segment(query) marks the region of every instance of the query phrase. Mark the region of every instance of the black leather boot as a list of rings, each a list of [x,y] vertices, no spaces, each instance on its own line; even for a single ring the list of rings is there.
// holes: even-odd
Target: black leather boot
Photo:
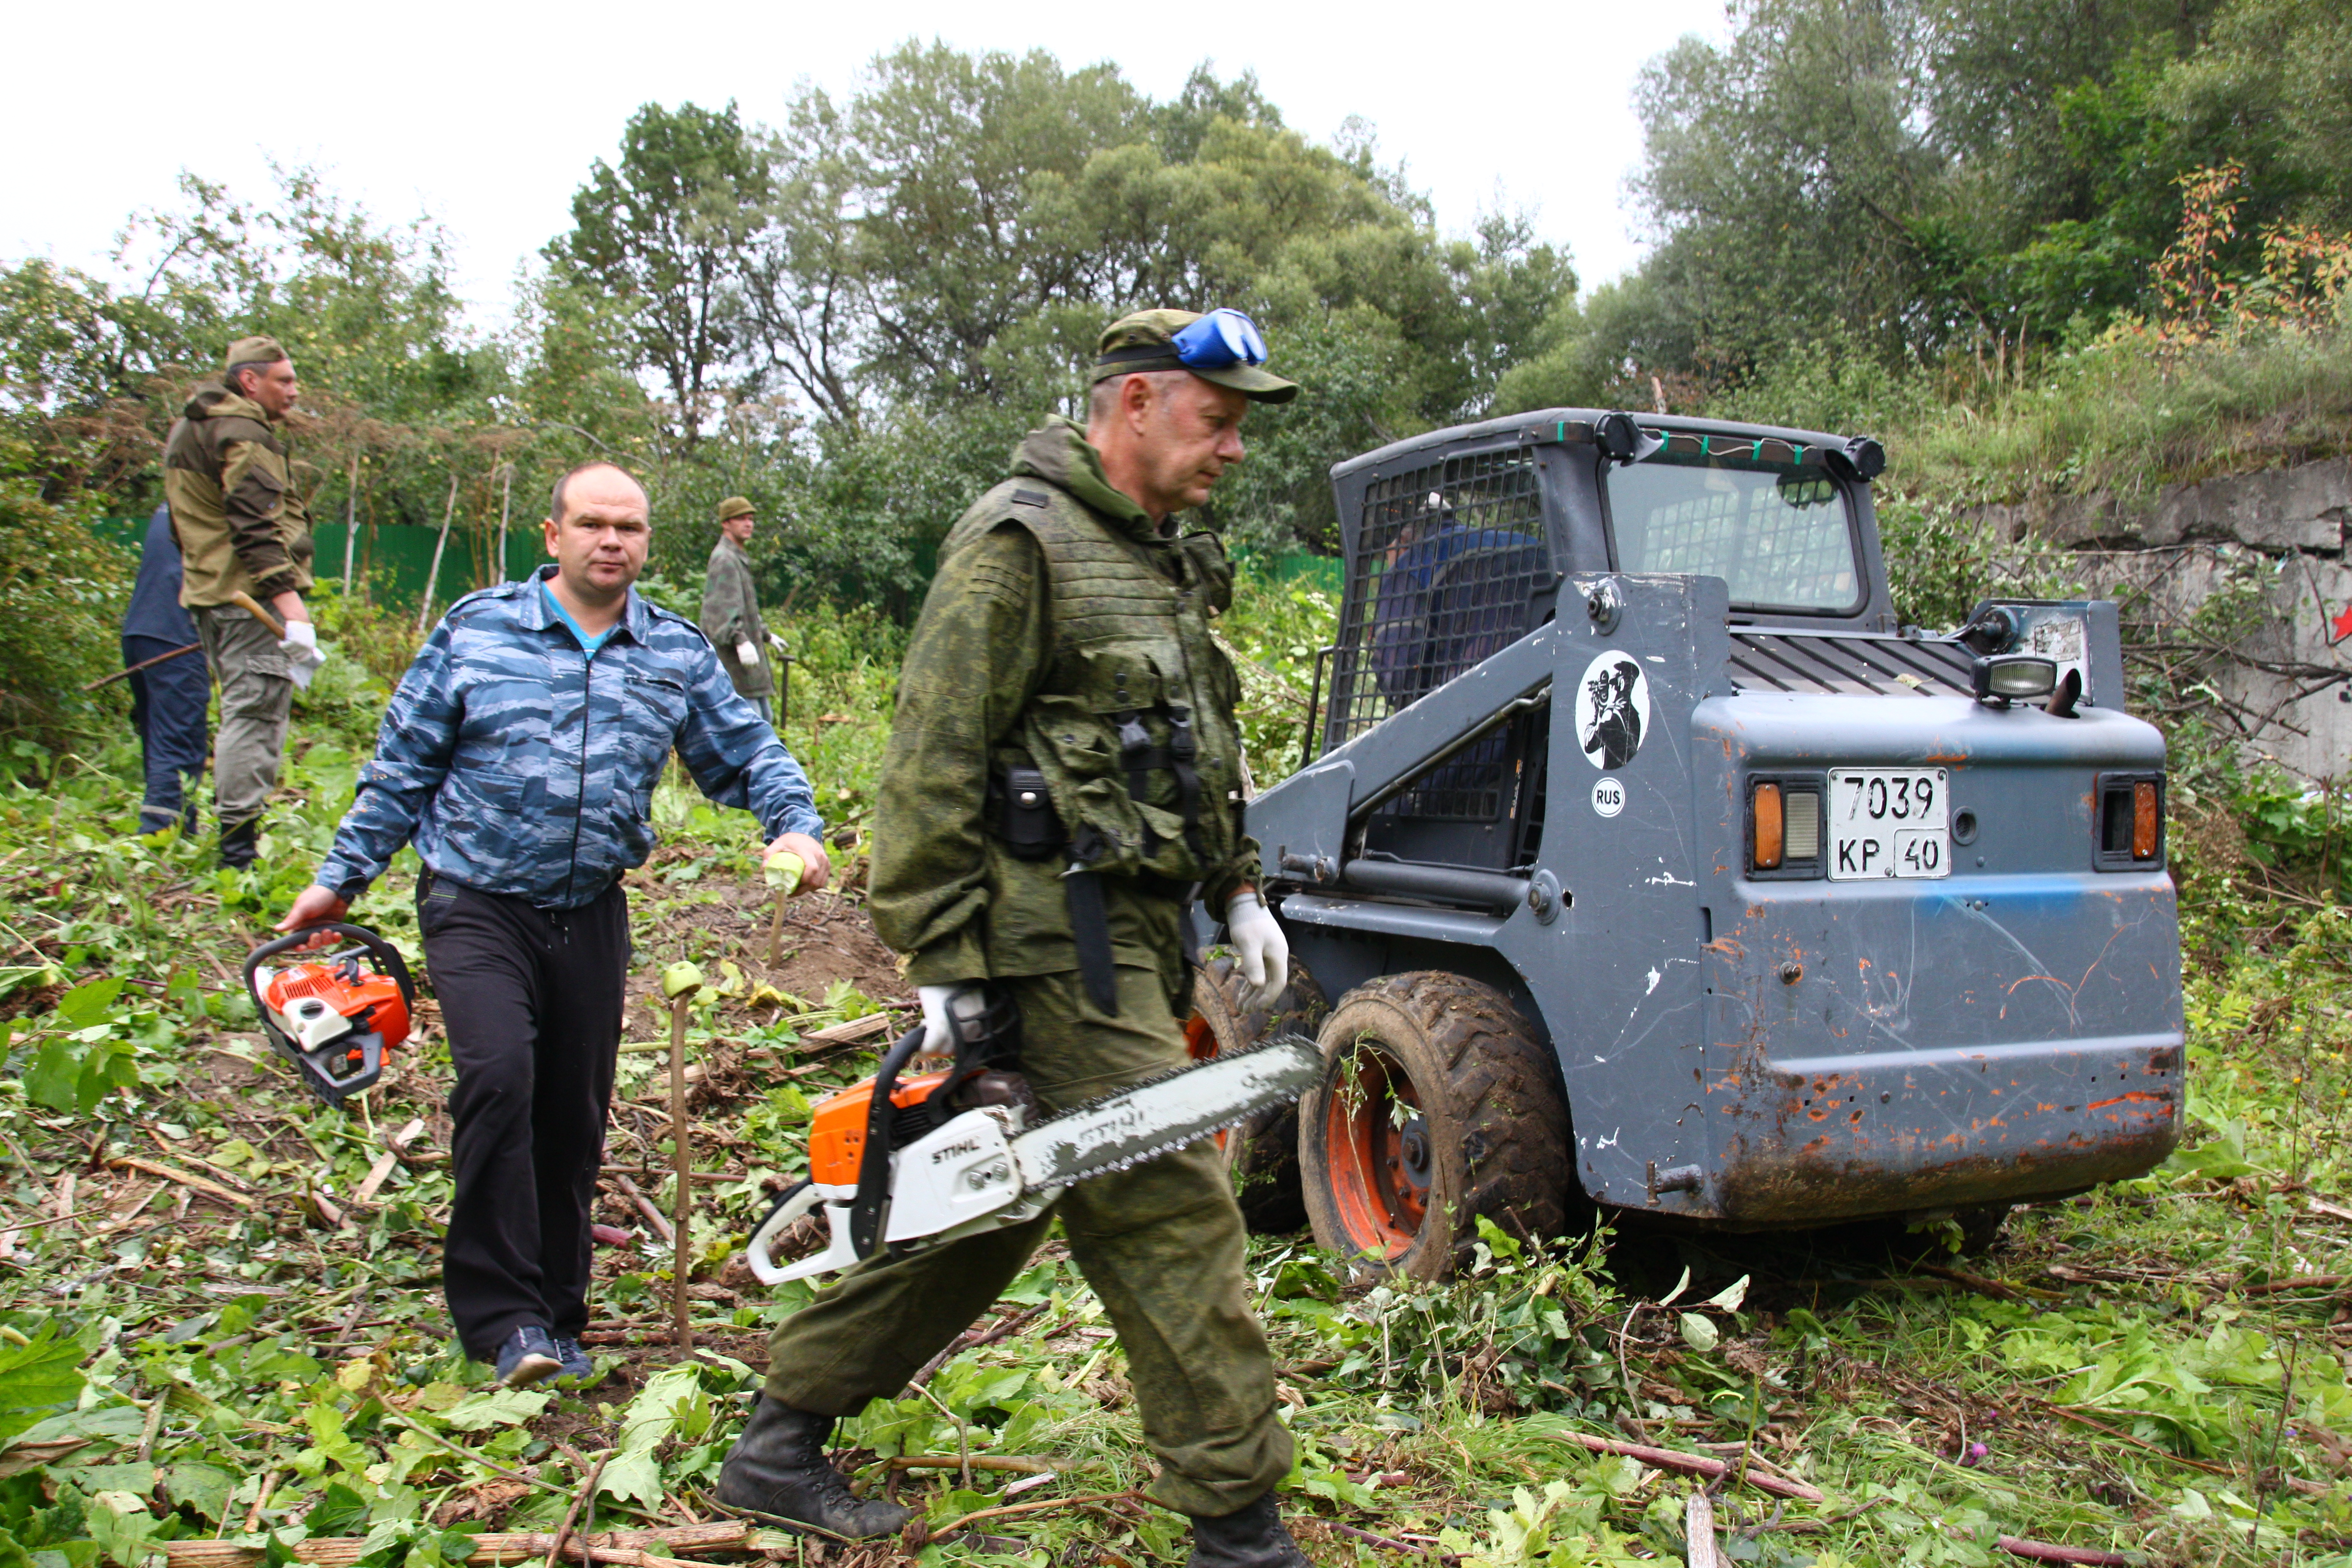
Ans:
[[[226,869],[247,869],[253,866],[257,856],[258,817],[234,825],[224,825],[220,830],[219,849],[219,866]]]
[[[877,1499],[860,1499],[852,1494],[848,1481],[826,1458],[824,1448],[835,1418],[799,1411],[762,1394],[723,1466],[717,1490],[718,1500],[731,1508],[811,1526],[838,1537],[861,1539],[897,1534],[914,1515],[914,1510]]]
[[[1188,1568],[1310,1568],[1309,1563],[1281,1521],[1276,1494],[1270,1490],[1235,1513],[1219,1517],[1193,1516],[1193,1549],[1188,1560]]]

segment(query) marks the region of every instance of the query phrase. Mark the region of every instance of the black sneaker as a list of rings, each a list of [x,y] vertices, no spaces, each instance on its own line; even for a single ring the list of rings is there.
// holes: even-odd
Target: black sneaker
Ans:
[[[584,1384],[596,1377],[594,1363],[576,1338],[554,1338],[552,1343],[561,1364],[557,1376],[562,1379]]]
[[[527,1387],[562,1371],[564,1365],[555,1344],[545,1329],[535,1325],[527,1325],[515,1331],[499,1346],[496,1360],[498,1382],[509,1388]]]

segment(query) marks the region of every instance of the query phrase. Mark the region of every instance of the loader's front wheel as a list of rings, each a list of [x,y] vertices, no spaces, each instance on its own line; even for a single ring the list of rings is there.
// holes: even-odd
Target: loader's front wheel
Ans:
[[[1570,1217],[1569,1117],[1545,1052],[1506,997],[1491,987],[1442,971],[1383,976],[1346,994],[1319,1034],[1325,1077],[1300,1101],[1300,1171],[1306,1207],[1318,1242],[1370,1270],[1434,1281],[1470,1259],[1481,1215],[1517,1237],[1549,1237],[1560,1234]]]
[[[1183,1027],[1188,1053],[1197,1061],[1246,1048],[1289,1031],[1312,1037],[1328,1009],[1325,996],[1303,964],[1291,961],[1288,988],[1271,1010],[1248,1010],[1242,1005],[1243,982],[1230,955],[1210,959],[1194,973],[1193,1010]],[[1253,1232],[1286,1235],[1306,1226],[1307,1217],[1300,1191],[1297,1107],[1286,1104],[1259,1111],[1242,1123],[1215,1135],[1246,1224]]]

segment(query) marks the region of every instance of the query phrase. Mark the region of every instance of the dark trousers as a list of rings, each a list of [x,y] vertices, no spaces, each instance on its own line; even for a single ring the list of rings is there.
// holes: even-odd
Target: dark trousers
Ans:
[[[592,1210],[601,1163],[631,955],[625,896],[617,884],[591,904],[569,910],[541,910],[522,899],[485,892],[429,873],[420,876],[417,900],[427,968],[448,1036],[457,1079],[452,1094],[454,1200],[445,1245],[444,1290],[461,1344],[475,1359],[490,1360],[501,1342],[520,1327],[537,1323],[559,1337],[577,1337],[588,1321]]]
[[[210,692],[207,663],[200,647],[128,676],[132,700],[131,722],[142,742],[144,763],[144,797],[140,815],[140,832],[158,832],[177,824],[191,834],[197,825],[194,784],[203,771],[208,749],[206,723]],[[126,667],[168,652],[179,645],[146,636],[124,636],[121,640]]]

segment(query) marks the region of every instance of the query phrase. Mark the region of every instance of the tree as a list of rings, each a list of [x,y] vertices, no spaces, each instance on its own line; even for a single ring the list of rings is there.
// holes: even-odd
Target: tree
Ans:
[[[772,195],[770,164],[762,141],[745,131],[732,101],[717,112],[686,103],[673,111],[649,103],[633,116],[624,132],[619,167],[598,161],[572,202],[573,229],[549,247],[549,258],[568,280],[592,285],[624,304],[627,335],[640,366],[656,375],[668,393],[677,435],[691,448],[709,415],[708,394],[740,389],[721,384],[742,341],[741,280]]]

